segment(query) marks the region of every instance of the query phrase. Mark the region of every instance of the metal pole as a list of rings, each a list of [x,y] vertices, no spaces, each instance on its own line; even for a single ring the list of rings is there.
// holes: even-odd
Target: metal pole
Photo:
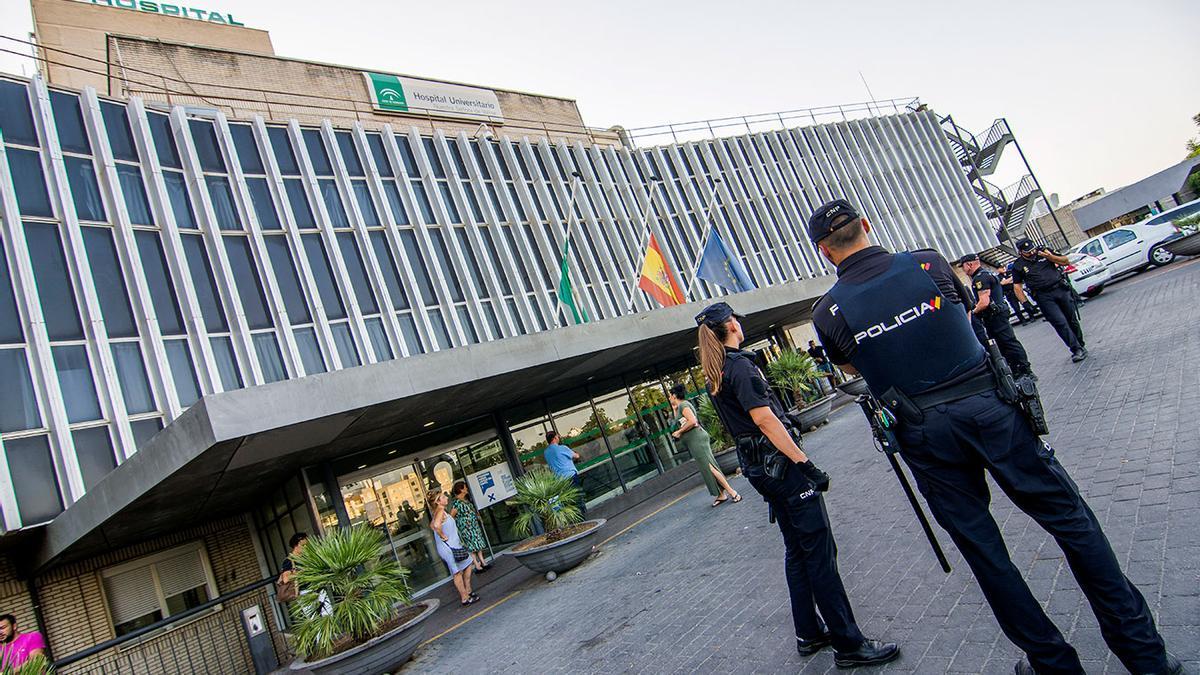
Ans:
[[[647,198],[648,208],[643,211],[643,215],[639,233],[638,247],[636,251],[642,251],[645,245],[646,235],[649,229],[649,216],[654,207],[654,192],[658,184],[662,179],[657,176],[650,176],[650,186],[647,192]],[[627,303],[626,313],[632,312],[638,289],[637,281],[641,274],[641,265],[636,265],[633,271],[635,275],[631,283],[631,291]],[[641,259],[644,264],[644,254]]]
[[[714,180],[714,186],[713,197],[706,206],[704,216],[701,222],[703,233],[695,263],[692,267],[692,276],[684,293],[685,299],[690,293],[692,288],[695,284],[698,274],[700,264],[702,260],[707,241],[710,233],[715,226],[708,225],[717,202],[719,200],[721,181],[720,177]]]
[[[570,264],[569,258],[570,254],[569,240],[571,232],[571,227],[574,214],[574,204],[577,189],[581,182],[582,175],[577,171],[573,171],[571,189],[567,206],[567,218],[564,229],[564,245],[563,250],[564,262],[567,266],[569,274]],[[563,303],[561,296],[558,296],[558,301],[556,307],[556,315],[561,310]],[[564,311],[562,314],[564,325],[567,318]],[[573,315],[570,320],[575,320]],[[572,295],[575,291],[572,287]]]
[[[1002,118],[1010,136],[1012,136],[1012,141],[1018,152],[1026,168],[1028,173],[1032,178],[1036,187],[1046,201],[1047,206],[1051,216],[1060,234],[1063,238],[1064,243],[1070,244],[1066,234],[1061,225],[1055,213],[1055,209],[1050,205],[1049,201],[1029,163],[1014,134],[1006,118]]]

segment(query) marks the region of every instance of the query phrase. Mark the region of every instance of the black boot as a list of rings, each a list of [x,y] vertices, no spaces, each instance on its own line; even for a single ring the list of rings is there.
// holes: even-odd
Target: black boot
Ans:
[[[810,656],[818,652],[825,647],[831,644],[831,634],[827,631],[817,637],[809,639],[804,639],[797,637],[797,651],[802,656]]]
[[[842,668],[852,668],[876,665],[887,663],[897,658],[901,652],[898,645],[894,643],[884,643],[877,640],[868,639],[856,650],[849,652],[835,652],[834,660],[837,667]]]

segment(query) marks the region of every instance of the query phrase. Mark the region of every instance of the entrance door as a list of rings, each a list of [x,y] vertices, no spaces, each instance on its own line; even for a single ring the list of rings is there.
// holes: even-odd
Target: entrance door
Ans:
[[[421,589],[449,576],[449,572],[437,553],[426,505],[426,484],[414,463],[380,467],[381,469],[363,476],[357,473],[354,480],[342,481],[341,492],[352,525],[367,524],[384,533],[392,554],[398,562],[410,571],[409,584],[413,590]]]

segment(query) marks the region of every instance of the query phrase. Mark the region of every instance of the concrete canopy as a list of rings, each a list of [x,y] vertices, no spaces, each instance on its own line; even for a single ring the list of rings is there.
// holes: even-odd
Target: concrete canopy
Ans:
[[[585,382],[589,376],[601,377],[640,371],[662,361],[689,355],[696,342],[694,318],[703,303],[694,303],[612,319],[207,396],[184,413],[49,524],[27,565],[38,569],[108,550],[211,519],[244,512],[259,504],[266,493],[301,468],[399,440],[468,419],[479,417]],[[799,322],[809,317],[814,300],[832,284],[832,275],[740,293],[728,299],[746,317],[745,332],[752,337],[774,326]]]

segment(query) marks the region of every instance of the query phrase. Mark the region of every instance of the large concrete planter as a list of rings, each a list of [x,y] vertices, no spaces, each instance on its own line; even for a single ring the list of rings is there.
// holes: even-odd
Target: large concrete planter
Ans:
[[[797,411],[798,419],[802,429],[806,431],[811,430],[825,423],[831,414],[834,395],[829,395]]]
[[[1174,240],[1163,245],[1164,248],[1176,255],[1193,256],[1200,255],[1200,231]]]
[[[740,465],[737,454],[736,449],[731,447],[716,453],[714,457],[718,467],[724,474],[729,475],[734,474],[738,469]]]
[[[289,665],[290,671],[320,675],[373,675],[393,671],[409,660],[425,636],[423,622],[432,615],[439,605],[438,599],[426,599],[416,602],[414,606],[424,606],[423,611],[416,617],[390,631],[356,647],[324,659],[309,663],[298,660]]]
[[[847,381],[837,386],[837,389],[852,397],[856,397],[868,392],[868,387],[864,379],[860,376]]]
[[[594,523],[594,527],[553,543],[522,551],[511,550],[507,552],[518,560],[523,565],[534,572],[543,573],[551,572],[560,573],[575,567],[585,560],[591,552],[595,541],[595,536],[607,520],[603,519],[582,521],[586,523]]]

